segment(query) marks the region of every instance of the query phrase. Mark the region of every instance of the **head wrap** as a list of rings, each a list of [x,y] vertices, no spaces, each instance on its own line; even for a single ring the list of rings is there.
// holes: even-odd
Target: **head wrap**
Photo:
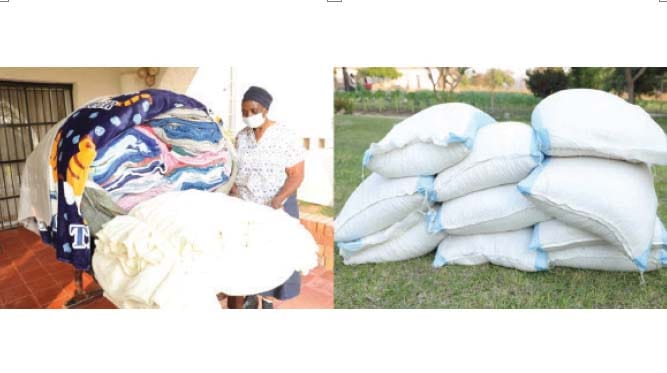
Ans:
[[[271,95],[264,89],[256,86],[252,86],[244,93],[242,101],[246,101],[251,100],[259,103],[267,109],[269,108],[271,104],[273,99]]]

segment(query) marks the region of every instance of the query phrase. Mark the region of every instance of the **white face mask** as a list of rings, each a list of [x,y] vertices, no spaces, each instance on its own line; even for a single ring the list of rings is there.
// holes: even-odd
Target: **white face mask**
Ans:
[[[265,121],[265,119],[262,113],[259,113],[254,115],[246,117],[243,117],[243,120],[246,125],[251,128],[257,128],[261,126]]]

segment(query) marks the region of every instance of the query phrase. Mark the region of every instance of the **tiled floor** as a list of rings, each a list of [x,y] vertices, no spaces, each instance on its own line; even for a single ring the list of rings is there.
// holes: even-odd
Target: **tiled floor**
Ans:
[[[334,294],[334,279],[333,272],[322,267],[318,267],[302,278],[301,291],[299,296],[289,300],[275,303],[275,308],[285,309],[290,308],[333,308]]]
[[[73,270],[71,266],[56,260],[53,248],[42,243],[39,237],[24,229],[20,228],[0,232],[0,308],[63,308],[65,302],[73,296],[75,291]],[[318,267],[302,279],[302,289],[299,297],[283,302],[276,302],[275,308],[333,308],[333,272],[322,267]],[[108,301],[102,297],[80,308],[116,308]],[[84,274],[84,285],[88,291],[100,288],[89,275]]]

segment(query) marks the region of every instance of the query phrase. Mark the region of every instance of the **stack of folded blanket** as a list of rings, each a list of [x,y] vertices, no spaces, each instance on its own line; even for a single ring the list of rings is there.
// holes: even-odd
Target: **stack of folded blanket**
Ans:
[[[85,270],[90,268],[95,232],[107,221],[120,212],[125,213],[139,203],[166,192],[193,189],[209,191],[228,191],[232,184],[235,154],[230,140],[224,136],[219,124],[215,121],[206,106],[191,97],[164,90],[150,89],[115,97],[96,99],[79,108],[53,128],[27,159],[22,187],[19,219],[31,229],[38,228],[42,239],[56,248],[57,258]]]
[[[110,193],[110,197],[123,209],[128,210],[140,202],[168,191],[193,189],[210,190],[228,181],[231,171],[231,163],[230,154],[219,127],[204,111],[180,109],[176,108],[157,118],[132,128],[117,137],[99,151],[96,159],[91,166],[92,180]]]

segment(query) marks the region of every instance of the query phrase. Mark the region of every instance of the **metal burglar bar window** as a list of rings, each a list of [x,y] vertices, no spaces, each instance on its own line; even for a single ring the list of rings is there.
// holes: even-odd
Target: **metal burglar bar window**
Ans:
[[[0,81],[0,230],[4,230],[18,226],[18,212],[21,175],[26,159],[40,140],[53,125],[73,111],[72,84],[50,84]]]

